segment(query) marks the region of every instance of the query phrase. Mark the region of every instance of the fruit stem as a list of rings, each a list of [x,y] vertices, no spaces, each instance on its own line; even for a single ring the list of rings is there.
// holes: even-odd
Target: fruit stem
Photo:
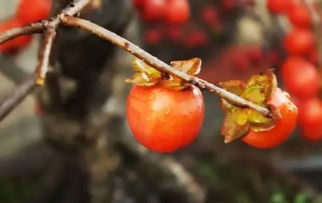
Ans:
[[[198,87],[201,89],[205,89],[211,92],[233,104],[242,107],[248,107],[253,109],[259,112],[265,116],[272,118],[273,116],[271,112],[267,108],[258,105],[230,92],[223,89],[213,84],[199,78],[182,72],[176,69],[152,55],[142,49],[136,45],[122,37],[96,24],[84,19],[73,17],[66,15],[60,15],[61,21],[66,25],[76,27],[85,30],[94,34],[116,45],[145,62],[147,64],[162,72],[168,73],[176,76],[181,79]]]
[[[36,83],[39,85],[44,85],[45,80],[47,72],[48,72],[49,65],[49,61],[52,47],[54,40],[56,36],[56,29],[49,27],[45,30],[44,35],[44,37],[42,41],[41,48],[39,53],[40,59],[37,68],[35,76]]]

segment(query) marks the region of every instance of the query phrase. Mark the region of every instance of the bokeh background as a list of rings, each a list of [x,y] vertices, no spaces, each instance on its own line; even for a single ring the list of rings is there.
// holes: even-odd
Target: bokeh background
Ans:
[[[255,202],[288,203],[322,202],[322,140],[308,141],[298,128],[282,145],[272,149],[255,149],[238,140],[224,145],[220,130],[223,119],[223,113],[219,107],[218,97],[204,91],[206,107],[205,121],[201,132],[195,142],[186,148],[172,154],[159,154],[149,151],[136,142],[128,128],[126,121],[125,108],[126,96],[131,86],[123,81],[132,74],[130,64],[133,57],[108,43],[81,31],[63,28],[59,33],[55,50],[56,60],[54,72],[50,77],[50,84],[31,95],[8,116],[0,125],[0,202],[12,203],[21,202],[94,202],[137,203],[226,202],[247,203]],[[279,68],[287,56],[282,44],[285,34],[292,28],[286,17],[271,14],[267,9],[265,0],[189,0],[191,14],[189,20],[179,25],[169,25],[161,20],[150,22],[143,18],[139,10],[134,7],[131,0],[103,0],[97,1],[99,6],[88,10],[83,16],[124,36],[166,62],[173,60],[197,57],[202,59],[203,65],[200,77],[216,84],[221,81],[233,79],[246,79],[253,74],[269,69],[275,69],[281,87],[283,83]],[[0,55],[0,88],[0,98],[3,98],[15,88],[15,84],[6,76],[21,71],[31,76],[37,63],[37,53],[41,36],[35,35],[31,44],[24,49],[12,55]],[[13,16],[19,0],[0,0],[0,19],[5,20]],[[56,11],[66,2],[56,0]],[[56,83],[61,90],[52,90]],[[52,93],[58,92],[63,94],[58,96]]]

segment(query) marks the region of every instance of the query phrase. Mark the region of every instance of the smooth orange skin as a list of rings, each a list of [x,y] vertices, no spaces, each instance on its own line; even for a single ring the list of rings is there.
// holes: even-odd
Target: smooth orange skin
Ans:
[[[278,87],[273,94],[271,99],[268,103],[275,106],[277,110],[281,116],[276,122],[274,128],[270,130],[261,132],[250,132],[245,136],[241,139],[247,144],[257,148],[272,148],[277,146],[283,142],[291,133],[295,129],[298,111],[296,107],[290,100],[286,94],[281,90]]]
[[[202,93],[197,87],[193,86],[191,89],[179,91],[164,87],[160,85],[156,85],[151,87],[133,86],[129,94],[127,101],[127,118],[129,126],[135,138],[146,147],[153,151],[163,153],[168,153],[173,152],[190,144],[196,137],[201,128],[204,116],[204,105]]]

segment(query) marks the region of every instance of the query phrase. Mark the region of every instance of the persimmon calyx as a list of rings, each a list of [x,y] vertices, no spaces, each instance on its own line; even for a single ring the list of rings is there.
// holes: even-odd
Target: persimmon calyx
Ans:
[[[221,132],[225,138],[223,142],[228,143],[234,140],[247,134],[250,130],[255,131],[264,131],[269,130],[274,127],[275,120],[279,117],[274,108],[275,107],[269,104],[268,103],[271,97],[272,93],[277,87],[277,83],[276,78],[273,72],[270,70],[262,74],[254,75],[246,82],[235,80],[223,82],[220,83],[220,86],[225,89],[258,105],[266,107],[272,110],[273,118],[266,117],[260,113],[253,109],[244,107],[245,108],[236,106],[221,98],[221,106],[225,113],[224,123]]]
[[[161,84],[174,89],[181,90],[186,88],[191,85],[181,79],[173,75],[165,74],[167,73],[162,73],[151,66],[145,63],[141,60],[135,57],[132,62],[132,67],[135,72],[132,77],[125,80],[125,82],[135,84],[141,86],[152,86],[157,84]],[[171,61],[171,65],[178,70],[187,74],[191,75],[195,75],[199,73],[201,69],[202,64],[201,59],[197,58],[191,58],[193,59]]]

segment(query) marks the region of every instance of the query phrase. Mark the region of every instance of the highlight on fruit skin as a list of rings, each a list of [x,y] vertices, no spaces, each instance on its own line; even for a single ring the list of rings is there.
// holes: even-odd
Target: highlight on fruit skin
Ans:
[[[199,88],[192,86],[190,88],[182,90],[176,90],[159,84],[148,87],[144,87],[136,85],[133,86],[128,96],[126,112],[127,112],[127,120],[133,136],[142,144],[149,149],[156,152],[165,153],[173,152],[190,144],[197,136],[202,126],[204,115],[204,105],[202,93]]]

